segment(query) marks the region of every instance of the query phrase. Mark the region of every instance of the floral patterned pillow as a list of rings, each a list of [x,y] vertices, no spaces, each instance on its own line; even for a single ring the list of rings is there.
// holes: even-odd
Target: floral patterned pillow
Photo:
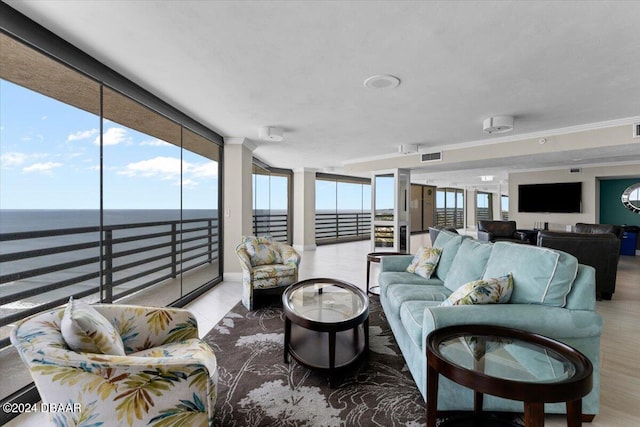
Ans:
[[[408,272],[417,274],[422,277],[429,279],[436,268],[443,250],[439,248],[430,248],[420,247],[418,250],[411,263],[406,270]]]
[[[444,301],[439,305],[444,306],[462,305],[481,304],[486,304],[507,303],[511,296],[513,289],[513,278],[511,272],[510,274],[497,278],[483,279],[470,282],[462,286],[455,291]]]
[[[82,301],[75,300],[71,297],[63,316],[61,324],[61,330],[64,340],[71,349],[78,352],[82,352],[104,354],[124,356],[125,354],[123,342],[118,332],[112,324],[94,308]]]
[[[271,239],[264,237],[245,237],[245,245],[250,258],[250,260],[253,266],[275,264],[282,264],[283,262],[282,258],[278,251],[274,250],[271,245]]]

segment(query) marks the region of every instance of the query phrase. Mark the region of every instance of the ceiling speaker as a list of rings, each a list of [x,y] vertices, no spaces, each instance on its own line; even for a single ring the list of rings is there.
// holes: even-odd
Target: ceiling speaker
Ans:
[[[263,127],[259,129],[259,139],[267,141],[279,142],[283,140],[284,136],[284,132],[282,128],[276,127]]]
[[[513,130],[514,122],[514,118],[511,116],[498,116],[494,117],[490,117],[484,120],[483,127],[483,131],[488,134],[509,132],[509,131]]]

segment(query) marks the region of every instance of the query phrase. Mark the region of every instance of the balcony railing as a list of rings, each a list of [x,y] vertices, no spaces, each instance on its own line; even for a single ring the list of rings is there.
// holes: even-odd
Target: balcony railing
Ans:
[[[339,213],[316,213],[316,222],[315,226],[316,244],[332,243],[341,241],[362,240],[370,239],[371,235],[371,212],[361,213],[337,212]]]
[[[270,236],[274,240],[287,243],[288,239],[288,234],[289,226],[287,214],[260,214],[254,213],[253,218],[253,232],[255,236]]]
[[[38,312],[56,307],[66,303],[69,297],[80,298],[93,295],[102,302],[112,302],[201,266],[218,260],[219,235],[217,217],[184,220],[152,222],[86,227],[7,233],[0,234],[0,242],[4,246],[0,258],[0,328]],[[0,342],[0,349],[9,345],[9,340],[4,332]],[[46,293],[52,293],[44,298],[39,297]]]
[[[452,208],[451,209],[437,208],[436,211],[436,225],[439,226],[460,228],[464,228],[464,210],[461,208],[456,209]]]

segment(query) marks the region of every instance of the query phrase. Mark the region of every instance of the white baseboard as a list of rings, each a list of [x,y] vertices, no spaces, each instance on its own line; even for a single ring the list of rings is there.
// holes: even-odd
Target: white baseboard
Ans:
[[[242,273],[240,272],[230,272],[228,273],[223,273],[223,281],[236,282],[242,282]]]
[[[294,243],[293,248],[296,249],[298,251],[315,251],[317,247],[315,244],[311,245],[295,245]]]

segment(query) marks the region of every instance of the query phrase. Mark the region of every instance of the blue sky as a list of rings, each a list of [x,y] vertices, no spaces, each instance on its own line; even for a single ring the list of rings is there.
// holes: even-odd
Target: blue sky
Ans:
[[[100,122],[97,116],[0,79],[0,209],[98,209],[100,201],[100,161],[99,136]],[[218,163],[186,150],[181,154],[181,148],[105,119],[103,140],[104,148],[104,208],[109,209],[180,209],[181,189],[184,209],[213,209],[217,207]]]
[[[100,118],[95,115],[4,80],[0,80],[0,209],[98,209],[100,205]],[[105,119],[103,139],[104,208],[109,209],[179,209],[181,197],[184,209],[215,209],[217,205],[218,163],[186,150],[182,152],[179,147]],[[320,210],[332,209],[369,211],[371,201],[370,186],[334,182],[319,180],[316,187],[316,208]],[[277,176],[258,176],[253,180],[257,190],[254,195],[254,208],[286,210],[287,200],[286,178]],[[392,208],[393,185],[383,193],[389,193],[388,201],[379,208]]]

